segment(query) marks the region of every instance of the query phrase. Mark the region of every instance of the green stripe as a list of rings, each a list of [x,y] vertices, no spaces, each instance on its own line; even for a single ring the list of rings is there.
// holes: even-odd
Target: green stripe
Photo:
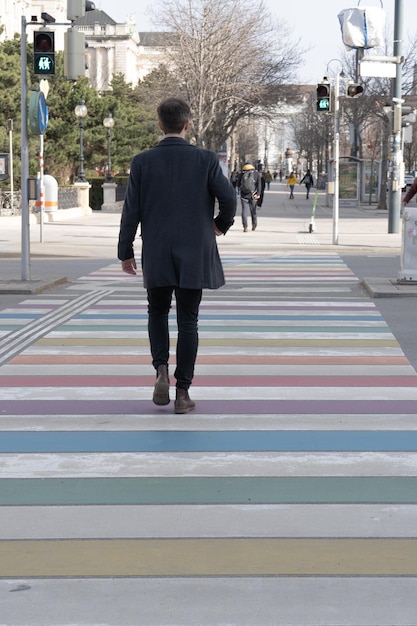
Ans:
[[[301,346],[322,347],[391,347],[400,348],[398,343],[394,338],[356,339],[352,338],[340,339],[336,338],[332,339],[326,339],[319,337],[315,339],[299,338],[284,338],[280,339],[264,338],[258,336],[251,338],[240,336],[235,338],[222,337],[217,339],[211,338],[200,338],[199,343],[200,346],[215,346],[217,345],[239,347],[239,348],[252,346],[258,347]],[[149,341],[147,338],[123,337],[99,337],[95,338],[89,337],[50,337],[41,339],[34,344],[36,346],[112,346],[149,346]]]
[[[0,479],[0,505],[68,505],[169,504],[269,504],[292,503],[417,503],[417,477],[216,477],[152,478],[11,479]]]

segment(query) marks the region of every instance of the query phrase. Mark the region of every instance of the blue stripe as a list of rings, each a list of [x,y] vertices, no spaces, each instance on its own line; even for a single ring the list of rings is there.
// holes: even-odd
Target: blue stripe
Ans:
[[[211,452],[246,451],[417,451],[417,431],[243,431],[159,431],[75,432],[3,432],[0,436],[0,453],[67,452],[194,452],[198,451]]]
[[[41,313],[0,313],[0,319],[36,319],[41,317],[45,314],[43,312]]]
[[[373,312],[369,315],[344,315],[342,316],[321,314],[323,315],[310,315],[306,314],[300,315],[295,314],[289,315],[248,314],[236,314],[232,313],[212,314],[199,314],[199,320],[226,320],[230,319],[237,320],[279,320],[302,321],[348,321],[346,322],[361,321],[369,322],[376,321],[383,321],[382,315],[377,315]],[[88,320],[97,319],[134,319],[138,320],[142,319],[147,320],[147,314],[139,313],[132,313],[128,314],[118,313],[99,313],[95,314],[80,314],[72,318],[78,320],[84,319]],[[108,308],[112,308],[110,304]]]

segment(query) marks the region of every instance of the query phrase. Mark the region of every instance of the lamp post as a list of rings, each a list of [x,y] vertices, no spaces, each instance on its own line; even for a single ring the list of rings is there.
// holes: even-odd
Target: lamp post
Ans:
[[[84,100],[79,100],[79,101],[74,111],[79,123],[80,152],[79,157],[79,167],[78,176],[75,182],[87,182],[85,177],[84,168],[83,138],[83,120],[87,115],[88,111]]]
[[[113,182],[112,176],[111,163],[111,148],[110,150],[111,142],[111,130],[114,126],[114,120],[111,113],[109,111],[103,121],[103,124],[106,129],[107,141],[107,146],[108,156],[107,163],[106,182]]]

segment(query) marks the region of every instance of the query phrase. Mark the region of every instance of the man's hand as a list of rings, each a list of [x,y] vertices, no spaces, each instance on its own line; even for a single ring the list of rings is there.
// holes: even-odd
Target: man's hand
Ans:
[[[132,275],[136,275],[136,271],[137,267],[135,258],[130,258],[132,259],[128,259],[121,262],[122,271],[128,274]]]
[[[215,223],[214,224],[214,231],[216,236],[220,236],[224,234],[217,228],[217,227]]]

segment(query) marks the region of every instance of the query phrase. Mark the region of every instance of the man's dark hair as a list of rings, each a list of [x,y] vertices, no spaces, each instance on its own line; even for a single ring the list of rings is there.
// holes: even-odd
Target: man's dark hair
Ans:
[[[180,98],[170,98],[160,103],[157,110],[159,120],[165,133],[170,134],[179,134],[183,130],[184,126],[191,116],[191,112],[188,104]]]

